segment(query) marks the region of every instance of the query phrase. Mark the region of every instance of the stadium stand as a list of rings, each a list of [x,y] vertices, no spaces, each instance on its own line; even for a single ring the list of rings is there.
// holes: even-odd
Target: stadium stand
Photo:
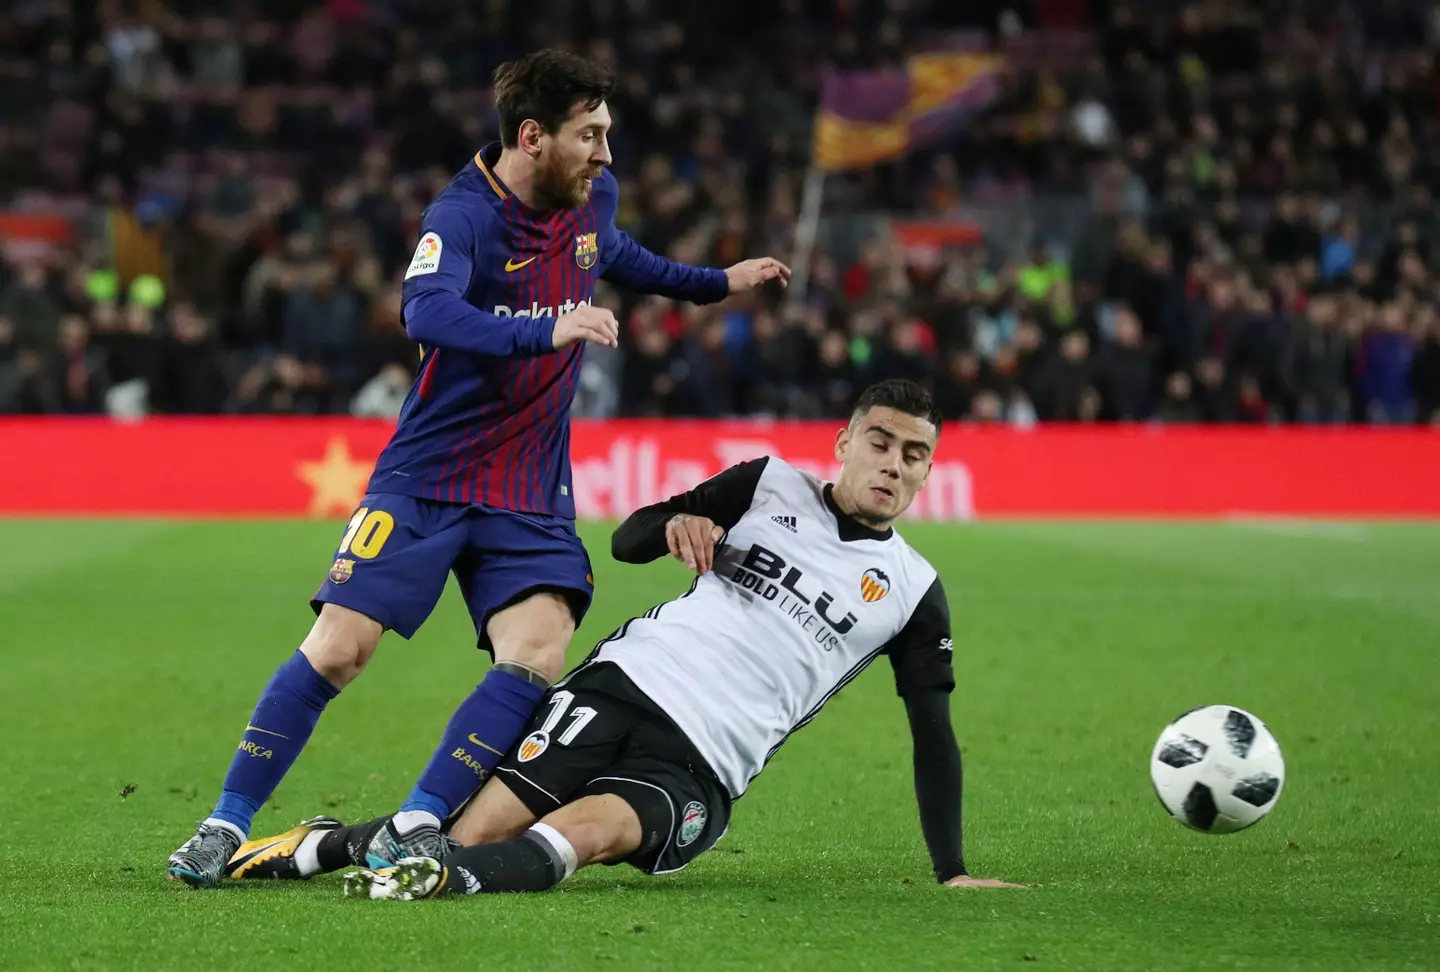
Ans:
[[[431,3],[418,0],[12,2],[0,16],[0,413],[278,413],[396,415],[417,361],[399,323],[399,282],[424,204],[495,130],[486,83],[494,65],[533,46],[569,46],[611,66],[619,76],[613,144],[626,228],[648,247],[689,262],[724,265],[745,255],[793,253],[821,78],[827,72],[897,68],[913,51],[979,50],[1005,58],[1001,94],[950,136],[893,161],[829,178],[806,291],[701,308],[604,292],[626,324],[620,350],[591,349],[576,410],[583,415],[842,415],[859,386],[883,376],[910,376],[932,384],[949,418],[982,421],[1440,422],[1440,72],[1440,17],[1422,3],[1105,3],[1070,0],[956,5],[915,0],[782,0],[711,5],[632,0]]]

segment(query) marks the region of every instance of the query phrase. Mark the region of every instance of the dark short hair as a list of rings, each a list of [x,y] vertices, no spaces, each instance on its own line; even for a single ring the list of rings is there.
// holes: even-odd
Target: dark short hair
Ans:
[[[852,420],[875,407],[884,407],[925,419],[935,426],[938,435],[942,422],[942,416],[931,395],[924,387],[909,379],[888,379],[873,384],[864,389],[858,399],[852,412]]]
[[[524,120],[533,119],[548,133],[554,133],[565,123],[578,103],[587,111],[593,111],[612,94],[615,86],[614,76],[609,70],[577,55],[545,48],[499,66],[492,75],[495,105],[499,115],[501,140],[504,147],[513,148],[518,144],[518,132]]]

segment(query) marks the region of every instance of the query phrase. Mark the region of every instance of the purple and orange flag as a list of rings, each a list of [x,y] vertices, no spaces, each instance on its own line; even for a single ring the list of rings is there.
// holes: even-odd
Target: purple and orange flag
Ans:
[[[813,165],[827,173],[864,167],[895,159],[964,127],[975,114],[996,100],[1000,93],[1004,58],[998,55],[967,53],[934,53],[909,56],[902,70],[835,72],[825,76],[814,130]]]

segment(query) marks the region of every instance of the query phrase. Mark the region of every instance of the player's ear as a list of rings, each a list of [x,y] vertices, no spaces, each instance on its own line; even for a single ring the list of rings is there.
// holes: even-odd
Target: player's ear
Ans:
[[[850,428],[848,424],[840,429],[837,433],[834,452],[836,460],[843,464],[848,453],[850,441]]]
[[[521,150],[534,158],[539,155],[541,138],[544,133],[541,125],[533,119],[526,119],[520,126],[518,134],[518,144]]]

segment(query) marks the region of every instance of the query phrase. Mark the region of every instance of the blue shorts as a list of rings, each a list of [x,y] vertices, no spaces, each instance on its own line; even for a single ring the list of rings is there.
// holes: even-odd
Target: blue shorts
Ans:
[[[373,493],[366,495],[348,523],[326,581],[310,601],[317,615],[326,602],[358,611],[408,639],[418,630],[441,598],[449,573],[453,571],[474,623],[481,648],[490,648],[485,625],[492,614],[537,592],[550,591],[565,597],[579,627],[594,594],[590,558],[570,519],[470,505],[441,502],[392,493]]]

